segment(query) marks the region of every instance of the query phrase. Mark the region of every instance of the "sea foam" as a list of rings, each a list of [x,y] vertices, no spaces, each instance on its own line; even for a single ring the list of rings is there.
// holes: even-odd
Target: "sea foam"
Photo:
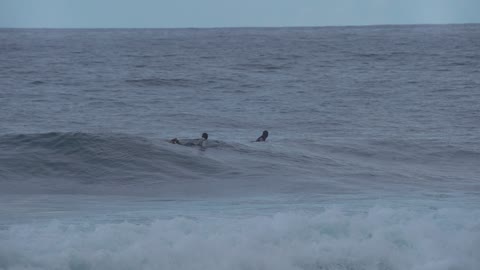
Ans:
[[[45,223],[7,226],[0,230],[0,269],[169,269],[338,269],[427,270],[480,269],[480,212],[470,212],[459,209],[432,209],[428,211],[417,211],[379,207],[375,207],[363,212],[350,213],[338,207],[315,213],[303,212],[281,212],[271,215],[235,218],[215,217],[179,217],[167,219],[157,219],[150,222],[99,222],[92,220],[74,224],[58,220]]]

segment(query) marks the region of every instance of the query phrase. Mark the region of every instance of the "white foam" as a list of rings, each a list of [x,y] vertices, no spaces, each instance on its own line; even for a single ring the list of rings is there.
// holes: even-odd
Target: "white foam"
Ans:
[[[0,269],[106,269],[230,269],[273,269],[277,270],[304,269],[347,269],[452,270],[456,269],[469,270],[480,270],[480,213],[457,209],[442,209],[425,212],[378,207],[359,213],[348,213],[338,208],[331,208],[321,212],[286,212],[268,216],[225,218],[212,217],[186,218],[181,217],[138,224],[128,222],[102,224],[93,220],[80,224],[67,224],[61,221],[54,221],[44,224],[10,225],[0,230]]]

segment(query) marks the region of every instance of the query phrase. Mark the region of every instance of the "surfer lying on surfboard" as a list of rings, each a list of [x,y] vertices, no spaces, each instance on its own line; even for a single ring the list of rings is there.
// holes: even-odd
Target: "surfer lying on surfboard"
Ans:
[[[206,147],[208,138],[208,134],[207,133],[203,133],[201,138],[200,139],[190,140],[182,140],[182,142],[176,138],[175,138],[169,141],[171,142],[169,143],[176,144],[187,146],[197,146]]]

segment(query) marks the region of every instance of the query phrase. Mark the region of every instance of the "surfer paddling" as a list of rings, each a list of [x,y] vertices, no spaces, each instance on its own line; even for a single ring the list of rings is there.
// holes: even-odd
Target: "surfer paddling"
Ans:
[[[207,145],[208,135],[207,133],[203,133],[200,139],[192,140],[186,140],[185,142],[181,142],[178,138],[173,138],[171,141],[170,139],[170,143],[175,144],[177,144],[187,146],[197,146],[206,147]]]

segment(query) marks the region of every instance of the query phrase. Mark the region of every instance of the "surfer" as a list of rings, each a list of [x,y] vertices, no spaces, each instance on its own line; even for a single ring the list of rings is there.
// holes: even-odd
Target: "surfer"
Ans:
[[[207,133],[203,133],[200,139],[194,140],[189,140],[185,142],[179,142],[181,141],[177,139],[179,138],[173,138],[171,141],[170,139],[170,143],[175,144],[183,145],[188,146],[197,146],[206,147],[207,145],[208,135]]]
[[[256,142],[265,142],[269,134],[267,130],[264,130],[262,134],[259,138],[257,138]]]
[[[202,147],[206,147],[207,145],[208,134],[207,133],[203,133],[202,136],[202,137],[198,142],[197,140],[197,145]]]

